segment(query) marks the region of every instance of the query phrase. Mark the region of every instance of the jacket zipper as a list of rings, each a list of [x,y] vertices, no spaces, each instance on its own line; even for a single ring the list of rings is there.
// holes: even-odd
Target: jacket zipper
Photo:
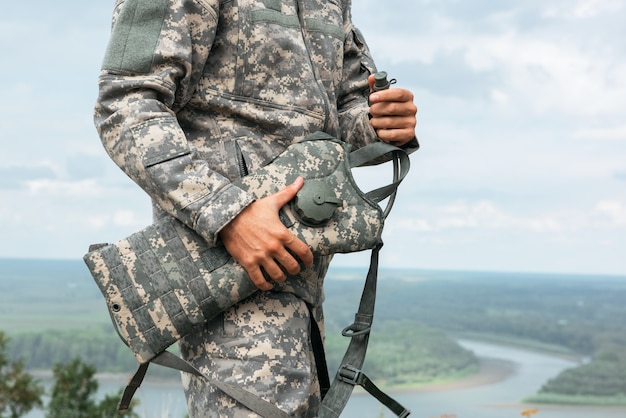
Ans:
[[[247,176],[249,173],[243,154],[239,145],[235,140],[235,151],[237,164],[239,171],[240,176],[243,177]]]

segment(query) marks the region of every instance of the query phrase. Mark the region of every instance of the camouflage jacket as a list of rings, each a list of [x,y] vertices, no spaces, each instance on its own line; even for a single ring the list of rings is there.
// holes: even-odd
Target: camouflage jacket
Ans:
[[[112,33],[99,79],[99,94],[95,111],[95,123],[105,148],[117,165],[151,197],[158,207],[181,220],[211,243],[215,243],[220,229],[254,199],[230,182],[266,164],[292,143],[319,129],[358,147],[376,139],[368,120],[368,104],[363,92],[368,89],[367,77],[375,68],[366,44],[351,20],[349,0],[118,0],[114,10]]]

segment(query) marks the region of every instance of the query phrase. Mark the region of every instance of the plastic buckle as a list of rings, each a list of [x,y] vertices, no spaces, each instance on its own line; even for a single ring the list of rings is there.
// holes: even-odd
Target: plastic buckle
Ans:
[[[359,380],[360,376],[362,372],[354,366],[348,365],[343,365],[339,370],[338,375],[338,379],[346,383],[353,385],[353,386],[360,385]],[[344,374],[345,371],[352,373],[352,376]]]
[[[411,413],[411,411],[407,409],[405,409],[399,416],[398,414],[398,418],[404,418],[408,417]]]

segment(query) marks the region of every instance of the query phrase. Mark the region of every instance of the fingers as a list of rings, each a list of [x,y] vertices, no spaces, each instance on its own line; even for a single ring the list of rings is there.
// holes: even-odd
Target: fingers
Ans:
[[[307,245],[285,229],[289,237],[282,240],[285,249],[288,250],[275,255],[275,258],[285,269],[289,274],[297,274],[300,270],[300,266],[297,261],[296,258],[302,261],[305,266],[311,266],[313,262],[313,253]],[[270,203],[277,211],[292,200],[305,183],[303,177],[298,177],[294,182],[283,189],[267,198]]]
[[[253,283],[259,290],[266,291],[273,289],[274,285],[267,281],[261,269],[257,267],[254,267],[249,269],[244,267],[250,278]]]
[[[295,181],[278,192],[274,194],[267,197],[268,201],[273,205],[276,211],[277,211],[292,200],[296,195],[298,191],[302,188],[304,184],[304,180],[302,177],[298,177]]]
[[[311,266],[313,262],[313,255],[309,247],[286,230],[286,234],[290,235],[290,239],[284,239],[275,241],[272,246],[268,243],[264,253],[259,253],[246,255],[242,255],[239,262],[246,270],[254,284],[261,290],[269,290],[274,287],[268,280],[280,283],[284,282],[289,275],[296,275],[301,272],[302,265],[307,266]]]
[[[390,89],[378,91],[373,93],[369,96],[370,103],[389,102],[409,102],[413,103],[414,97],[413,93],[408,90],[400,88],[390,88]]]
[[[403,116],[414,117],[418,111],[417,107],[413,102],[414,97],[410,91],[402,89],[395,88],[374,93],[370,97],[370,101],[371,105],[369,110],[372,117],[393,116]]]
[[[313,254],[311,250],[308,245],[293,235],[292,236],[292,240],[286,243],[286,247],[289,251],[290,254],[294,254],[302,263],[306,267],[312,266],[314,259]],[[300,265],[293,265],[293,270],[298,270],[293,272],[288,269],[287,271],[291,274],[295,274],[299,273],[300,269]],[[284,264],[285,263],[280,263],[285,267],[289,267]]]
[[[397,146],[401,146],[411,141],[415,136],[415,128],[408,128],[400,129],[396,128],[390,129],[383,129],[379,128],[375,129],[377,137],[384,142]]]
[[[401,145],[411,141],[415,136],[417,106],[413,103],[414,96],[410,91],[398,88],[394,88],[373,93],[370,97],[370,123],[375,130],[379,138],[385,142]]]
[[[288,275],[297,275],[301,270],[302,265],[310,267],[313,263],[313,254],[309,247],[289,231],[282,223],[277,212],[294,197],[304,184],[304,179],[298,178],[295,182],[276,193],[252,203],[221,230],[220,237],[227,250],[240,265],[245,269],[253,283],[261,290],[270,290],[274,286],[267,280],[272,280],[279,283],[285,281]]]

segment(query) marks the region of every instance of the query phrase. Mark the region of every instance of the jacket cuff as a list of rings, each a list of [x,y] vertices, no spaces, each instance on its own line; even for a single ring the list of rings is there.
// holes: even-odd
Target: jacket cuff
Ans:
[[[202,210],[193,229],[211,245],[216,246],[219,240],[219,231],[255,200],[254,198],[243,190],[233,185],[229,185],[223,190],[206,206]]]

